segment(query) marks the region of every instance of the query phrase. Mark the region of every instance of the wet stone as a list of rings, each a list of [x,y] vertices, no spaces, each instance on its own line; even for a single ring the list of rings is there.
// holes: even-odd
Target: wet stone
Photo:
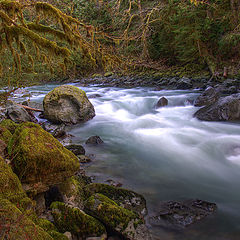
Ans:
[[[214,213],[217,209],[217,207],[215,203],[211,203],[206,201],[195,199],[197,200],[188,200],[180,202],[174,201],[163,202],[160,207],[160,209],[158,215],[150,218],[150,223],[153,225],[165,225],[166,223],[171,225],[174,227],[186,227],[197,222]]]

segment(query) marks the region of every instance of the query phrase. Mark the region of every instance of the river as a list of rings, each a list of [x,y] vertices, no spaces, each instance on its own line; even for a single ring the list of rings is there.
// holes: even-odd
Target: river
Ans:
[[[175,230],[165,227],[156,227],[150,226],[154,239],[169,240],[240,240],[240,127],[238,123],[210,122],[202,122],[192,117],[194,112],[198,109],[191,104],[200,92],[196,91],[177,91],[169,90],[155,91],[151,88],[137,88],[131,89],[91,86],[80,88],[86,91],[87,95],[99,94],[98,97],[89,99],[95,107],[96,117],[86,123],[73,126],[68,130],[73,136],[73,142],[83,144],[86,149],[87,154],[94,154],[92,163],[87,166],[86,170],[89,175],[95,176],[95,181],[103,182],[107,179],[112,179],[123,184],[123,187],[132,189],[144,195],[147,201],[150,216],[157,213],[160,201],[171,200],[181,200],[195,198],[217,203],[218,208],[217,213],[183,230]],[[41,102],[46,93],[53,89],[57,85],[45,85],[27,88],[31,93],[31,101]],[[99,135],[104,141],[104,146],[90,147],[84,145],[85,140],[92,135]],[[155,105],[160,96],[165,96],[169,101],[169,105],[163,108],[155,109]],[[22,100],[17,96],[18,100]]]

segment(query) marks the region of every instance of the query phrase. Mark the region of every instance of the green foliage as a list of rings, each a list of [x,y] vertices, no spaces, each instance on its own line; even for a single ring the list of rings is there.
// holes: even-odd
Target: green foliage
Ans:
[[[230,23],[231,15],[229,15],[230,8],[227,4],[227,1],[213,1],[209,4],[204,4],[194,5],[189,2],[169,0],[162,10],[159,12],[159,16],[162,20],[155,23],[152,26],[154,30],[149,42],[150,55],[154,59],[158,59],[162,57],[168,58],[168,62],[172,64],[181,63],[188,63],[209,64],[209,61],[216,62],[219,58],[223,60],[231,55],[224,55],[220,48],[221,42],[224,38],[224,34],[228,31],[230,31],[232,27]]]

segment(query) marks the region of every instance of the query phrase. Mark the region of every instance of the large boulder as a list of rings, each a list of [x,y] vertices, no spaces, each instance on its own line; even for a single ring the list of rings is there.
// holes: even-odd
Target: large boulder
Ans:
[[[219,94],[217,90],[216,92],[216,89],[210,86],[211,87],[209,87],[202,93],[198,96],[194,103],[194,106],[201,107],[201,106],[205,106],[211,104],[215,102],[219,99]]]
[[[200,109],[194,114],[194,117],[198,118],[199,120],[210,121],[231,121],[240,120],[240,94],[234,94],[229,96],[221,98],[216,102]]]
[[[68,150],[57,140],[50,134],[44,130],[39,125],[32,123],[21,123],[18,128],[17,128],[8,145],[8,152],[12,159],[14,172],[18,175],[22,183],[28,184],[28,190],[32,189],[38,193],[46,191],[48,187],[54,185],[63,181],[74,174],[78,170],[80,165],[77,157],[73,153]]]
[[[44,116],[50,121],[57,124],[61,123],[70,124],[74,124],[87,121],[91,119],[95,116],[95,111],[93,106],[87,97],[85,92],[76,87],[68,85],[64,85],[56,88],[50,92],[46,95],[43,102],[44,112]]]
[[[130,240],[146,240],[150,239],[148,231],[145,225],[143,220],[135,213],[118,205],[118,204],[107,197],[99,193],[93,195],[86,201],[85,208],[88,213],[93,216],[100,220],[105,225],[110,229],[122,235],[126,238]]]
[[[118,205],[134,212],[141,216],[146,215],[147,213],[146,201],[143,196],[133,191],[127,189],[111,186],[107,184],[97,183],[93,183],[86,185],[84,188],[85,196],[88,197],[96,193],[100,193],[115,201]]]
[[[61,202],[53,202],[51,205],[52,213],[54,220],[55,225],[57,226],[58,230],[64,233],[65,231],[70,232],[79,238],[84,239],[88,237],[101,237],[101,236],[106,234],[106,230],[102,223],[101,223],[96,219],[91,216],[88,215],[78,208],[74,207],[71,206]]]

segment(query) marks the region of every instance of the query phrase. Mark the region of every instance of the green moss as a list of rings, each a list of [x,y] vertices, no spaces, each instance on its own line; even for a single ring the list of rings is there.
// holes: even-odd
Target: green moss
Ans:
[[[0,124],[0,126],[4,127],[9,130],[13,135],[15,131],[15,130],[18,126],[18,124],[9,119],[7,119],[3,120]]]
[[[126,189],[123,188],[119,188],[105,184],[99,183],[93,183],[86,185],[84,188],[84,192],[85,198],[89,198],[92,195],[96,193],[100,193],[115,201],[118,204],[128,209],[136,212],[140,215],[143,210],[146,210],[146,201],[143,196],[133,191]]]
[[[86,93],[82,90],[74,86],[68,85],[65,85],[57,87],[51,91],[45,96],[44,100],[43,105],[47,104],[50,100],[52,102],[56,101],[57,102],[60,98],[61,97],[65,95],[66,96],[72,96],[81,102],[82,101],[86,98]]]
[[[72,176],[62,183],[63,184],[58,185],[59,190],[64,197],[64,202],[70,203],[72,205],[81,208],[83,207],[84,196],[83,187],[87,184],[85,179],[83,177],[77,176]]]
[[[1,235],[5,240],[4,236],[8,239],[21,240],[25,239],[38,240],[53,240],[53,238],[40,227],[36,225],[23,213],[13,204],[7,200],[5,199],[0,198],[0,222],[5,224],[1,226]]]
[[[55,202],[51,204],[52,214],[54,218],[54,221],[57,227],[60,232],[64,232],[68,231],[80,237],[96,236],[100,236],[106,233],[105,227],[99,222],[99,221],[92,217],[86,214],[78,208],[76,208],[72,207],[60,202]]]
[[[44,230],[48,232],[49,231],[55,231],[57,230],[53,223],[52,223],[46,219],[40,218],[37,220],[37,225],[44,229]]]
[[[36,191],[44,189],[44,186],[54,185],[55,184],[61,182],[66,178],[72,176],[79,168],[79,162],[77,157],[70,151],[63,147],[63,145],[50,134],[42,129],[39,125],[32,123],[21,123],[17,128],[8,145],[8,152],[12,159],[14,166],[14,171],[18,176],[22,182],[27,183],[33,187]]]
[[[10,140],[12,136],[11,132],[6,128],[2,126],[0,126],[0,139],[6,143],[7,145]]]
[[[55,240],[69,240],[68,237],[63,234],[56,231],[49,231],[48,234]]]
[[[21,209],[21,210],[25,210],[32,207],[33,203],[31,199],[28,198],[22,187],[21,183],[16,174],[12,171],[11,167],[7,164],[6,164],[2,158],[0,158],[0,197],[3,198],[7,199],[13,203],[17,205],[17,207]]]
[[[55,240],[68,240],[68,238],[64,235],[63,234],[58,232],[57,229],[54,224],[47,220],[42,218],[39,218],[37,221],[37,225],[41,227],[43,229]]]
[[[139,218],[137,214],[118,205],[118,204],[107,197],[103,195],[98,193],[91,196],[86,202],[85,207],[88,213],[97,218],[107,226],[112,229],[118,231],[126,237],[130,236],[129,235],[129,226],[133,225],[136,228],[138,225],[143,223],[143,221]],[[130,234],[134,234],[134,231]]]

